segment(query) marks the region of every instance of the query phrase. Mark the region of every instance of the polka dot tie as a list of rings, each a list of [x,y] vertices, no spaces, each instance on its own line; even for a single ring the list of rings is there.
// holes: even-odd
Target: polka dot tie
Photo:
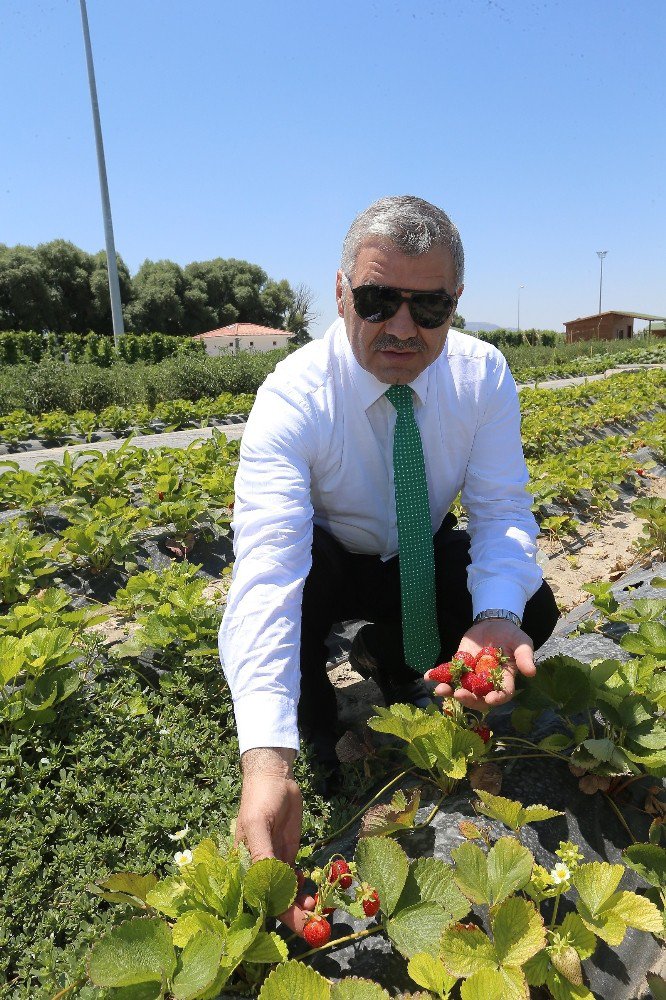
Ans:
[[[422,442],[414,414],[412,388],[407,385],[393,385],[385,394],[397,411],[393,448],[394,481],[398,534],[404,652],[406,663],[417,672],[423,673],[434,666],[440,652],[440,640],[437,623],[433,536]]]

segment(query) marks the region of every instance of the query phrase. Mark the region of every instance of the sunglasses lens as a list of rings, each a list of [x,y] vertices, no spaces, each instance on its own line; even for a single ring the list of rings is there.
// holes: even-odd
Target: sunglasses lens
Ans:
[[[449,317],[453,308],[453,302],[449,296],[441,294],[416,293],[412,295],[408,303],[412,318],[417,325],[427,329],[435,328],[442,325]]]
[[[352,290],[355,310],[362,319],[371,322],[382,322],[392,317],[397,312],[402,300],[402,296],[398,290],[389,287],[376,285],[364,285]]]
[[[408,296],[401,290],[390,286],[374,285],[369,284],[352,288],[355,312],[364,320],[374,323],[384,322],[394,316],[404,301],[408,306],[413,322],[425,329],[439,328],[448,318],[455,307],[455,300],[446,293],[412,292]]]

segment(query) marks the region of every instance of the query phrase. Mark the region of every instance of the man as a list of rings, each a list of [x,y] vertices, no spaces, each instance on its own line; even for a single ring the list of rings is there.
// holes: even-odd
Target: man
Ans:
[[[261,387],[242,440],[234,516],[236,566],[220,634],[220,653],[234,700],[244,783],[236,832],[256,859],[273,855],[293,863],[300,836],[301,797],[290,770],[298,748],[298,721],[324,762],[331,760],[336,734],[335,694],[326,676],[326,637],[333,622],[354,618],[369,621],[356,638],[352,662],[379,682],[386,701],[428,702],[427,671],[460,648],[474,653],[491,642],[508,654],[503,688],[480,700],[462,688],[454,695],[467,706],[485,711],[513,696],[515,671],[534,674],[533,649],[547,639],[558,617],[555,602],[535,560],[537,527],[532,514],[520,438],[520,418],[516,388],[502,355],[489,345],[450,329],[464,279],[464,255],[458,231],[443,211],[416,197],[381,198],[354,221],[345,240],[336,288],[339,318],[324,336],[285,359]],[[469,533],[458,531],[448,510],[460,490],[469,518]],[[298,930],[303,924],[298,908],[285,917]],[[435,695],[451,695],[451,688],[438,684]]]

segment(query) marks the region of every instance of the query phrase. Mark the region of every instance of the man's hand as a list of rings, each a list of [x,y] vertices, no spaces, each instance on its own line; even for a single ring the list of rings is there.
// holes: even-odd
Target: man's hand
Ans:
[[[491,692],[483,698],[478,698],[461,686],[454,691],[448,684],[438,684],[433,691],[437,696],[446,697],[453,696],[467,708],[485,713],[494,707],[511,700],[515,692],[515,675],[517,671],[528,677],[533,676],[536,672],[533,656],[533,645],[529,636],[511,622],[501,619],[486,619],[471,627],[460,640],[459,649],[476,655],[483,646],[490,645],[500,647],[508,660],[503,666],[503,690]],[[423,676],[428,680],[430,671]]]
[[[253,862],[266,858],[274,857],[293,866],[300,841],[302,817],[302,800],[300,790],[291,772],[296,751],[285,748],[257,748],[245,752],[242,756],[243,785],[239,812],[236,824],[235,843],[243,842],[247,845]],[[306,922],[302,898],[298,898],[294,904],[280,916],[280,920],[300,935]]]

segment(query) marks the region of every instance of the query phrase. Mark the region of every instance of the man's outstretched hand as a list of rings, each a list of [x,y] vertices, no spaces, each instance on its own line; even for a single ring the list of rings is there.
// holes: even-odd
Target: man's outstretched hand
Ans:
[[[434,692],[437,696],[446,697],[453,696],[467,708],[486,713],[492,708],[511,700],[515,692],[515,675],[518,671],[528,678],[536,673],[533,655],[533,643],[528,635],[511,622],[501,619],[486,619],[471,627],[460,640],[459,649],[475,655],[486,645],[501,647],[503,654],[509,658],[503,665],[503,691],[492,691],[483,698],[478,698],[461,686],[454,691],[449,685],[441,683],[435,687]],[[428,680],[430,671],[423,676]]]
[[[300,842],[302,818],[302,796],[292,773],[295,750],[283,748],[257,748],[245,752],[242,757],[243,785],[239,812],[236,823],[235,843],[245,842],[253,861],[274,857],[293,866]],[[313,900],[298,896],[295,903],[278,918],[296,933],[301,934],[306,921],[306,910],[312,908]]]

